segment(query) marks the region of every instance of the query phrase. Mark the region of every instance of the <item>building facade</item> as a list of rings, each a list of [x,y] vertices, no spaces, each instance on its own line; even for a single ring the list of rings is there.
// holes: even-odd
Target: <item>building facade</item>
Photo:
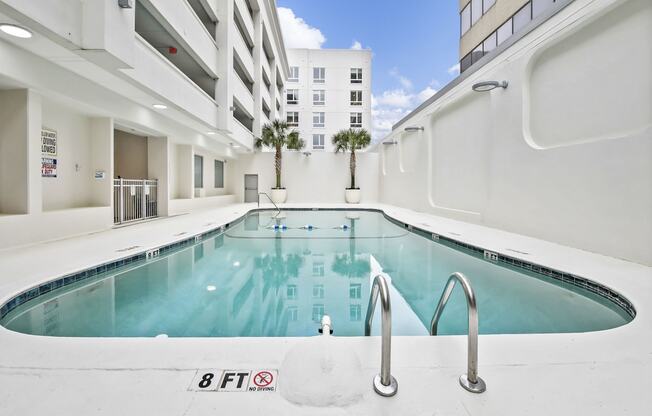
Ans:
[[[230,174],[232,163],[241,154],[253,151],[254,139],[267,121],[284,117],[284,91],[289,68],[274,0],[53,0],[46,2],[0,0],[0,191],[0,247],[50,239],[108,228],[115,222],[144,216],[156,207],[156,215],[168,215],[233,199]],[[116,189],[121,179],[127,185],[123,190]],[[118,205],[134,202],[131,207],[119,209]]]
[[[286,115],[288,123],[297,129],[306,143],[306,151],[333,151],[332,136],[342,129],[357,128],[371,129],[371,50],[319,49],[288,49],[289,74],[285,94]]]
[[[524,28],[527,24],[560,1],[561,0],[459,0],[460,16],[460,73],[464,71],[486,54],[490,52],[510,37]]]

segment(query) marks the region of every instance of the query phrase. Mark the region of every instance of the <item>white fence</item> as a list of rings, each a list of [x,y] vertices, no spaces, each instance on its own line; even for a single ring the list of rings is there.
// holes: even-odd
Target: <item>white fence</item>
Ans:
[[[158,185],[157,180],[123,179],[114,179],[113,193],[114,203],[114,223],[118,224],[131,222],[156,217],[158,214],[158,204],[157,193]]]

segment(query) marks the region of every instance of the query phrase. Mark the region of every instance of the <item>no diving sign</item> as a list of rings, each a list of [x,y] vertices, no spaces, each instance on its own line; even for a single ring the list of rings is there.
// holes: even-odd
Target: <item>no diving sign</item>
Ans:
[[[275,392],[278,375],[278,371],[269,369],[253,370],[218,370],[206,369],[197,371],[188,390],[193,391],[228,392]]]

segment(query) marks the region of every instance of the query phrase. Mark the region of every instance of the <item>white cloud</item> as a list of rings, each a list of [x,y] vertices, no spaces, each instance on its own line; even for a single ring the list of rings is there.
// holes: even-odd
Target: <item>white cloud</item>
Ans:
[[[325,37],[319,29],[309,25],[305,20],[295,15],[292,9],[283,7],[277,7],[280,24],[282,30],[285,43],[288,48],[299,48],[320,49],[326,41]]]
[[[360,41],[354,40],[350,48],[350,49],[355,50],[362,50],[363,48],[363,47]]]
[[[412,81],[407,78],[403,76],[399,73],[398,69],[394,68],[389,73],[399,81],[403,88],[408,89],[412,89],[413,86]]]
[[[372,96],[372,116],[373,120],[372,131],[372,135],[374,142],[381,140],[390,132],[393,125],[411,112],[416,107],[436,93],[440,83],[433,79],[430,84],[418,92],[413,92],[413,83],[408,78],[401,76],[397,70],[394,69],[389,73],[396,78],[401,87],[384,91],[378,95]]]
[[[460,64],[458,63],[449,68],[448,71],[449,75],[454,76],[455,76],[459,75],[460,71]]]

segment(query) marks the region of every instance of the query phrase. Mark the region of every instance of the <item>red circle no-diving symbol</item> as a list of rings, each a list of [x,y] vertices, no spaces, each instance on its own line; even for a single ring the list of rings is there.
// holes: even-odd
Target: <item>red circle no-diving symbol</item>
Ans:
[[[266,371],[262,371],[257,373],[254,377],[254,384],[259,387],[265,387],[271,384],[273,380],[273,376],[270,372]]]

